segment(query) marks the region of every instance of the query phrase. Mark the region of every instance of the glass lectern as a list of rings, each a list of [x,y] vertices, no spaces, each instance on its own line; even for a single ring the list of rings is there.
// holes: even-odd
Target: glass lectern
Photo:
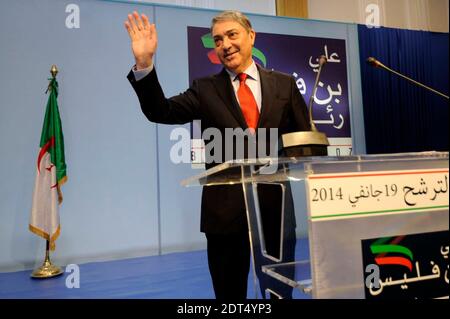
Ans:
[[[262,272],[275,282],[290,286],[316,298],[350,298],[443,297],[448,296],[448,236],[449,222],[448,199],[448,176],[449,160],[447,152],[424,152],[381,155],[365,155],[342,157],[315,157],[250,159],[226,162],[181,182],[185,186],[198,186],[242,184],[245,200],[251,247],[253,270]],[[287,198],[292,183],[305,183],[310,260],[294,260],[284,253],[286,223],[296,222],[286,217],[285,200],[280,201],[280,223],[279,254],[269,254],[259,205],[258,184],[270,184],[278,186],[283,199]],[[255,289],[256,298],[261,297],[259,289]],[[273,294],[283,298],[282,294],[274,290]],[[259,284],[255,278],[255,287]]]

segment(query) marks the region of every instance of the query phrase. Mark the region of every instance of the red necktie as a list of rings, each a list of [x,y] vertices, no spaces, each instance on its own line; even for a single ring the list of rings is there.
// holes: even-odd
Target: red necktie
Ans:
[[[240,81],[240,85],[238,91],[237,91],[240,104],[243,114],[249,128],[254,132],[257,126],[259,117],[259,112],[256,101],[249,87],[245,82],[246,78],[247,78],[247,74],[241,72],[238,76]]]

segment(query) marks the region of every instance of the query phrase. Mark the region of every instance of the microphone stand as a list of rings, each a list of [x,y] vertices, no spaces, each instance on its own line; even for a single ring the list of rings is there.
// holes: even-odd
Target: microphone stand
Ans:
[[[416,85],[424,88],[430,91],[447,99],[450,97],[446,95],[425,85],[410,78],[384,65],[384,64],[372,57],[369,57],[366,61],[368,64],[374,67],[378,67],[386,70],[409,81]]]
[[[322,55],[319,58],[319,68],[316,77],[315,82],[313,87],[313,91],[310,97],[309,104],[308,103],[309,111],[309,119],[311,127],[311,130],[315,132],[319,132],[318,131],[313,121],[312,114],[312,108],[314,100],[314,98],[316,93],[319,80],[323,65],[327,62],[326,56]]]
[[[319,67],[312,93],[309,102],[309,120],[311,128],[311,131],[302,131],[284,134],[280,137],[280,153],[284,156],[291,157],[314,156],[328,156],[327,146],[329,145],[329,141],[324,133],[318,131],[313,121],[312,114],[312,108],[322,68],[327,61],[326,57],[323,54],[319,59]]]

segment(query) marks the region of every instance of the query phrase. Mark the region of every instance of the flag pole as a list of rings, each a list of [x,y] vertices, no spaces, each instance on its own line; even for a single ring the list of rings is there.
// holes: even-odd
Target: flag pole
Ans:
[[[51,263],[50,258],[50,243],[48,239],[46,241],[46,248],[45,259],[42,265],[38,268],[33,271],[31,275],[32,278],[39,278],[41,279],[54,277],[62,274],[63,272],[61,268]],[[56,65],[52,65],[51,68],[50,72],[53,78],[54,79],[55,79],[58,72]],[[50,84],[48,88],[49,90],[51,89]]]

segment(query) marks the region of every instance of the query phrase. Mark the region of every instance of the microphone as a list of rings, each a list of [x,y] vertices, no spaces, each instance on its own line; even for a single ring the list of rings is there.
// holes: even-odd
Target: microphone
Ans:
[[[384,65],[373,57],[369,57],[366,61],[368,64],[374,67],[379,67],[384,66]]]
[[[311,131],[301,131],[283,134],[280,138],[279,146],[280,152],[283,156],[292,157],[319,156],[327,156],[328,154],[327,148],[329,144],[326,134],[318,131],[313,121],[312,114],[312,107],[323,65],[327,64],[327,59],[323,54],[319,58],[319,67],[313,88],[312,94],[309,101],[309,120]]]
[[[310,98],[308,108],[309,106],[309,121],[311,126],[311,130],[314,132],[318,132],[318,131],[313,121],[312,114],[312,109],[314,98],[316,93],[319,80],[321,72],[323,65],[327,63],[327,58],[323,55],[322,54],[319,58],[319,68],[318,70],[313,88],[312,94]]]
[[[374,57],[370,57],[368,58],[367,58],[366,62],[373,67],[380,68],[384,69],[411,82],[416,85],[426,89],[430,91],[447,99],[450,97],[446,95],[423,84],[412,79],[394,70],[393,70],[386,66],[375,58]]]

